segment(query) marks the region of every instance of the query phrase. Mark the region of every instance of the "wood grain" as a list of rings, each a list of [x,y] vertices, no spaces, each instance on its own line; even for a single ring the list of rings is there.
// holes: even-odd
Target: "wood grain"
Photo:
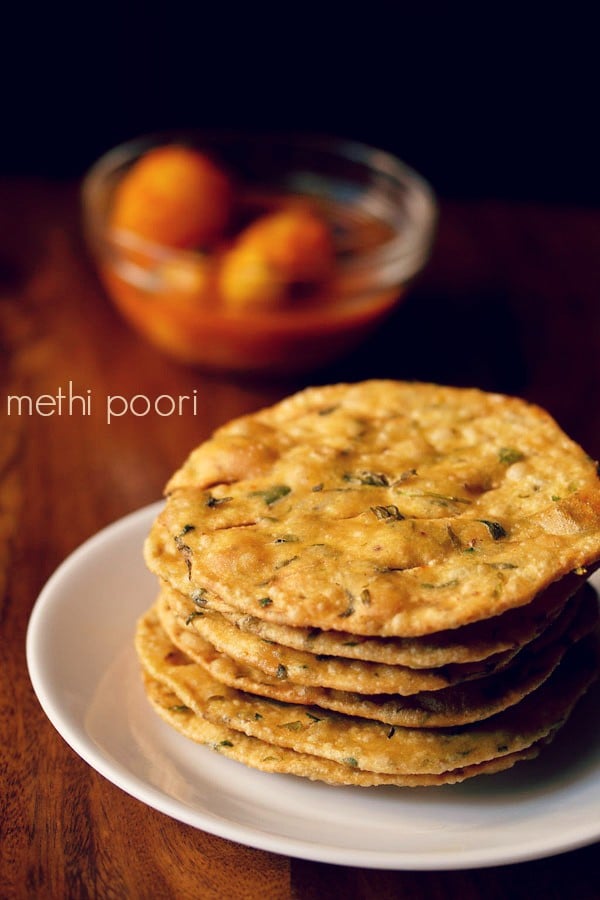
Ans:
[[[82,245],[77,185],[28,180],[0,183],[0,374],[1,380],[0,464],[0,896],[3,900],[75,898],[303,898],[474,898],[597,898],[596,845],[546,860],[497,869],[450,872],[380,872],[294,860],[242,846],[190,828],[148,808],[110,784],[81,761],[52,729],[33,694],[26,670],[24,640],[31,608],[45,580],[70,551],[108,522],[159,497],[166,478],[195,444],[227,419],[271,403],[305,384],[375,376],[428,379],[518,393],[547,407],[592,456],[600,457],[600,420],[598,416],[600,320],[600,211],[492,203],[444,203],[433,260],[403,306],[382,331],[337,366],[294,381],[267,382],[214,375],[180,367],[160,356],[129,331],[105,299]],[[108,394],[184,394],[198,390],[198,416],[125,416],[107,425],[103,402]],[[53,394],[70,381],[80,394],[90,389],[94,403],[90,416],[6,416],[5,396]]]

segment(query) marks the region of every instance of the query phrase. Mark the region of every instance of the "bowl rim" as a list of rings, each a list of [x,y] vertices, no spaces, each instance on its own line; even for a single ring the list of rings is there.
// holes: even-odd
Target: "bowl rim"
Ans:
[[[357,288],[344,294],[387,289],[405,284],[423,267],[431,251],[438,215],[436,196],[429,182],[414,169],[392,153],[354,139],[313,132],[248,130],[225,128],[175,128],[148,132],[119,143],[106,151],[89,167],[83,177],[81,187],[84,227],[88,241],[95,250],[102,242],[122,246],[117,232],[106,233],[100,210],[107,180],[118,168],[133,162],[152,147],[176,143],[204,149],[218,159],[218,143],[248,142],[257,145],[265,142],[328,154],[361,165],[402,185],[407,189],[407,200],[403,207],[408,213],[402,234],[396,229],[384,244],[339,263],[340,270],[352,278],[358,277]],[[148,257],[177,259],[201,253],[197,250],[175,248],[147,239],[134,236],[143,244]]]

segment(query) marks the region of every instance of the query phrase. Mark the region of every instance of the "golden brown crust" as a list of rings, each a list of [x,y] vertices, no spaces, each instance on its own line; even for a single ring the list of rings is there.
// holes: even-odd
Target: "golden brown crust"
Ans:
[[[283,625],[383,636],[419,636],[467,625],[529,603],[534,596],[577,567],[593,564],[600,556],[600,489],[595,465],[543,410],[519,399],[467,389],[383,381],[306,390],[267,410],[233,421],[195,451],[169,484],[169,497],[145,547],[149,567],[182,593],[211,592],[238,612]]]
[[[225,756],[265,772],[300,776],[334,785],[347,785],[365,787],[388,785],[404,787],[431,786],[458,783],[480,774],[493,774],[510,768],[519,761],[535,758],[546,741],[541,741],[522,751],[514,753],[476,765],[463,767],[440,775],[414,775],[394,776],[369,772],[354,767],[348,763],[340,763],[324,758],[270,745],[259,739],[247,736],[221,725],[212,723],[188,709],[182,708],[181,698],[149,675],[144,674],[144,681],[147,695],[156,712],[173,728],[197,743],[204,744]]]
[[[201,613],[218,619],[220,615],[241,632],[251,634],[267,642],[314,654],[340,657],[419,669],[435,669],[453,664],[476,663],[507,652],[514,653],[541,634],[563,609],[567,601],[585,582],[588,575],[571,573],[552,585],[527,605],[509,610],[502,615],[461,627],[415,638],[396,638],[366,637],[345,632],[293,627],[269,622],[254,616],[241,614],[225,604],[215,595],[205,595],[195,603],[163,582],[160,590],[168,596],[168,602],[180,617],[194,621]]]
[[[140,620],[136,637],[137,649],[145,671],[178,695],[197,715],[270,744],[337,761],[352,760],[356,768],[392,775],[438,775],[466,765],[474,765],[526,749],[553,733],[564,722],[573,706],[595,676],[597,663],[595,646],[580,644],[570,652],[557,670],[538,690],[511,708],[482,722],[456,729],[391,729],[382,723],[326,712],[319,708],[267,701],[224,686],[187,658],[173,645],[161,628],[156,613],[151,611]]]

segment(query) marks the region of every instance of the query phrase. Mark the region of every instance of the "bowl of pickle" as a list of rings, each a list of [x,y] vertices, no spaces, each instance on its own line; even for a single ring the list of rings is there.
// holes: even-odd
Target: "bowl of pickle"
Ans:
[[[89,246],[108,296],[131,326],[158,349],[181,362],[214,370],[290,374],[316,369],[348,353],[369,335],[402,300],[408,285],[426,262],[435,231],[436,207],[434,195],[426,181],[393,155],[360,143],[331,137],[198,132],[189,131],[154,134],[124,143],[102,156],[85,176],[82,192],[85,230]]]

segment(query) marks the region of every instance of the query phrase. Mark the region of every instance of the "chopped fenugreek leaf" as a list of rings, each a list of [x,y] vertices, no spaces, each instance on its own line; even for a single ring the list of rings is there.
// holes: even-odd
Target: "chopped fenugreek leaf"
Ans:
[[[356,758],[352,757],[344,757],[346,758],[342,758],[341,762],[348,765],[352,767],[356,767],[358,766],[358,762]]]
[[[329,415],[339,408],[339,404],[337,404],[322,409],[318,411],[318,415],[321,416],[325,416]]]
[[[273,602],[271,598],[267,597],[262,597],[258,602],[261,607],[265,607],[270,606]]]
[[[191,712],[191,708],[186,705],[183,704],[179,705],[174,705],[169,707],[169,711],[176,712]]]
[[[206,502],[206,506],[210,508],[214,508],[231,501],[233,498],[230,496],[219,498],[217,498],[209,494]]]
[[[185,525],[184,525],[181,531],[179,536],[182,536],[193,530],[195,530],[195,526],[191,524],[187,524]]]
[[[399,510],[397,506],[393,505],[387,506],[378,506],[370,507],[370,509],[379,520],[385,520],[389,522],[396,520],[399,521],[405,518],[403,514]]]
[[[346,618],[351,616],[355,611],[353,603],[353,599],[350,595],[350,602],[347,608],[343,612],[339,614],[338,618]]]
[[[400,483],[405,481],[417,475],[417,468],[412,468],[403,472],[402,472],[397,482],[395,483]]]
[[[444,582],[436,584],[432,583],[421,583],[421,587],[428,589],[439,589],[444,588],[455,587],[459,584],[459,580],[456,578]]]
[[[487,563],[485,564],[491,568],[502,570],[506,570],[515,569],[519,567],[515,564],[507,562],[497,562],[495,563]]]
[[[506,531],[501,524],[495,521],[483,520],[477,520],[487,527],[492,537],[495,541],[508,536]]]
[[[195,618],[204,616],[204,612],[200,611],[194,611],[188,615],[185,619],[185,625],[188,626],[192,623]]]
[[[287,678],[288,674],[287,669],[283,664],[279,664],[276,671],[276,677],[280,679],[284,679]]]
[[[174,540],[178,551],[182,554],[188,571],[188,577],[191,581],[192,571],[192,551],[190,546],[183,541],[182,535],[195,528],[193,526],[185,526],[185,527],[181,534],[175,535]]]
[[[295,720],[287,723],[283,723],[281,727],[287,728],[289,730],[294,731],[298,731],[302,730],[304,726],[301,721]]]
[[[524,459],[524,454],[520,451],[514,448],[502,447],[498,452],[498,457],[500,462],[505,465],[511,465],[516,462],[520,461]]]
[[[386,487],[390,484],[388,476],[383,473],[365,471],[360,473],[344,473],[343,480],[349,482],[372,486]]]
[[[447,531],[448,535],[453,546],[458,549],[462,548],[462,543],[459,537],[454,531],[450,525],[447,525]]]
[[[224,740],[219,742],[219,746],[232,747],[235,745],[230,741],[228,740]]]
[[[257,712],[254,715],[254,719],[257,720],[259,720],[263,718],[261,714]]]
[[[299,537],[293,534],[285,534],[276,538],[273,543],[277,544],[286,543],[292,543],[299,542]]]
[[[286,559],[276,564],[275,567],[276,570],[286,567],[291,563],[300,557],[296,555]]]
[[[191,599],[195,605],[203,607],[207,605],[207,601],[206,596],[207,592],[208,592],[206,588],[200,588],[193,591],[191,595]]]
[[[253,491],[250,496],[262,497],[267,506],[271,506],[291,492],[291,488],[289,486],[281,484],[283,485],[275,485],[265,490]]]

